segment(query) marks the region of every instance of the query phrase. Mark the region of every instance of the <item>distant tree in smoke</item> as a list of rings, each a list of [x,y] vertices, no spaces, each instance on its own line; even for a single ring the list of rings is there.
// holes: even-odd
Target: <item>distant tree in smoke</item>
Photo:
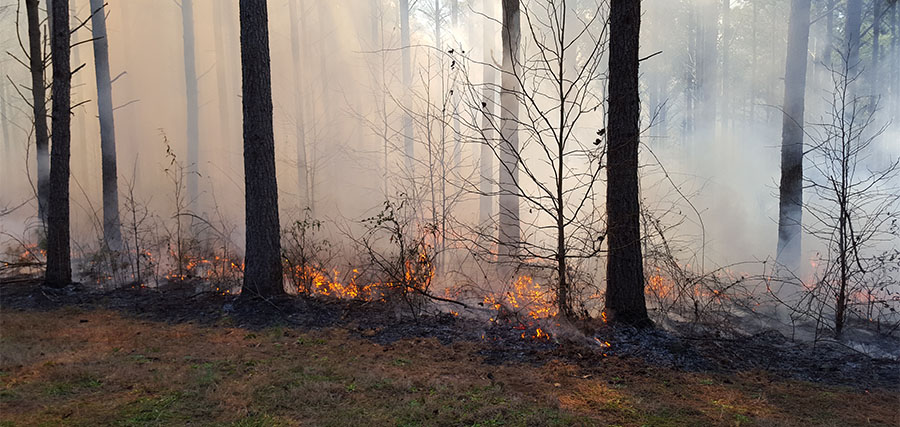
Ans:
[[[101,152],[102,158],[101,164],[103,197],[103,232],[104,242],[108,249],[119,252],[122,248],[121,224],[119,214],[117,161],[114,116],[113,112],[111,79],[109,61],[108,35],[106,29],[106,15],[103,0],[91,0],[93,48],[95,61],[95,70],[98,94],[97,101],[100,124]]]
[[[793,0],[792,2],[786,58],[781,155],[781,178],[780,185],[777,259],[778,263],[792,270],[796,270],[800,265],[802,233],[804,122],[805,99],[809,38],[810,0]]]

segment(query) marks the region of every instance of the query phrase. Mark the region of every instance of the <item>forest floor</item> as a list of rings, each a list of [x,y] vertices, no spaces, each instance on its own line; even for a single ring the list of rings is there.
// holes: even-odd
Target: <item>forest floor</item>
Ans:
[[[294,297],[276,301],[246,303],[229,296],[134,289],[100,293],[72,290],[52,294],[31,280],[0,284],[0,425],[337,425],[733,425],[900,425],[900,364],[831,350],[824,356],[776,342],[770,335],[740,343],[729,341],[681,341],[658,331],[647,335],[626,331],[598,332],[611,344],[593,347],[573,339],[521,339],[521,330],[444,315],[410,319],[381,304]],[[796,361],[771,362],[771,354]],[[733,358],[765,361],[763,366]],[[649,345],[667,349],[636,351]]]

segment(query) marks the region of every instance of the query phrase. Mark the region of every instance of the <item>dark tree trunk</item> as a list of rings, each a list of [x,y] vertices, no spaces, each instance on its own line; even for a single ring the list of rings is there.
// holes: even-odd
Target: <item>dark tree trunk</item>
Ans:
[[[781,177],[780,184],[777,259],[778,263],[794,271],[800,266],[802,225],[803,145],[804,135],[803,131],[810,19],[810,0],[792,0],[786,60],[781,157]]]
[[[115,251],[122,250],[122,241],[119,212],[117,178],[117,165],[115,131],[111,89],[111,80],[109,64],[109,55],[104,0],[91,0],[92,20],[92,30],[96,79],[98,95],[97,102],[99,115],[101,140],[101,153],[104,241],[108,248]]]
[[[199,195],[198,185],[199,177],[199,99],[197,83],[194,24],[193,13],[193,0],[182,0],[183,49],[186,99],[186,121],[187,171],[187,196],[188,206],[196,208]]]
[[[609,98],[608,140],[607,237],[608,250],[607,273],[606,312],[609,320],[647,327],[652,324],[647,313],[644,292],[644,280],[641,247],[638,160],[640,106],[638,80],[639,62],[640,2],[631,0],[610,0]]]
[[[243,295],[247,297],[266,297],[284,294],[281,260],[280,231],[275,160],[268,25],[267,0],[240,0],[240,22],[243,110],[244,160],[246,209],[246,250]]]
[[[46,94],[44,58],[42,50],[39,10],[39,0],[26,0],[26,9],[28,24],[30,69],[32,80],[33,115],[36,147],[38,214],[45,232],[47,225],[47,215],[49,191],[50,162],[49,151],[49,136],[47,124]]]
[[[70,43],[69,18],[69,0],[53,0],[51,4],[51,58],[53,65],[52,102],[52,149],[50,162],[49,193],[47,213],[47,263],[45,277],[45,285],[53,287],[63,287],[71,283],[69,186],[70,136],[70,97],[71,75],[69,55]]]
[[[499,189],[499,233],[500,255],[506,257],[514,257],[519,253],[520,235],[520,214],[518,182],[518,161],[519,151],[518,122],[519,102],[516,93],[521,90],[516,74],[519,64],[520,28],[520,0],[502,0],[503,27],[501,36],[503,51],[500,99],[501,105],[501,125]]]

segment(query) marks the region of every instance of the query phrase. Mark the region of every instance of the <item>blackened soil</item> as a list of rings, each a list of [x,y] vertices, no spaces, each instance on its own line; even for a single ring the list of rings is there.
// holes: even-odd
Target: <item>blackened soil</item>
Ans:
[[[267,300],[249,299],[209,292],[196,292],[196,286],[167,286],[164,291],[142,288],[127,288],[98,292],[76,285],[59,290],[42,287],[37,279],[20,278],[0,280],[0,311],[48,311],[69,307],[87,310],[100,309],[113,310],[134,318],[171,323],[192,323],[202,325],[224,325],[254,329],[278,326],[302,329],[343,328],[361,337],[384,345],[411,338],[435,338],[445,344],[459,340],[477,343],[479,355],[489,364],[516,363],[542,364],[552,360],[560,360],[591,369],[600,367],[608,357],[631,358],[640,364],[690,371],[727,374],[746,371],[764,371],[777,378],[792,379],[869,389],[876,388],[900,390],[900,361],[872,358],[835,342],[815,345],[793,342],[775,331],[733,339],[704,336],[681,337],[659,329],[640,330],[628,327],[602,325],[585,334],[572,327],[564,327],[550,320],[524,325],[518,321],[495,319],[488,321],[445,313],[423,313],[413,316],[406,305],[302,296],[286,296]],[[539,327],[552,337],[536,336]]]

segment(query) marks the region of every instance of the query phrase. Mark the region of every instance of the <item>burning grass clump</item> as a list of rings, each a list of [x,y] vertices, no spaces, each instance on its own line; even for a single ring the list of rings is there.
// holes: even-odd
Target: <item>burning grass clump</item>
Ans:
[[[42,272],[46,261],[46,251],[42,246],[37,243],[27,243],[23,240],[12,238],[12,241],[5,245],[2,255],[0,255],[0,278],[22,276],[31,276]],[[3,236],[11,237],[7,233]]]

